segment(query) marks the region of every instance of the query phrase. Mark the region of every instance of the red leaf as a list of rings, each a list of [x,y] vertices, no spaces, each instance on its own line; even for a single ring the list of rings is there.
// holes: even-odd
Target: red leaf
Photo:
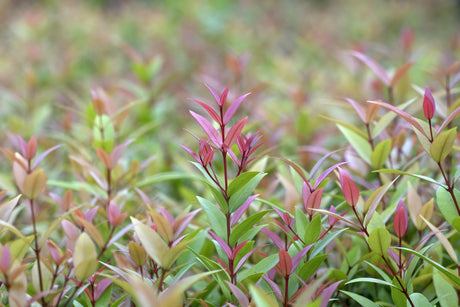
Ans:
[[[245,307],[249,306],[249,300],[245,294],[235,285],[229,282],[230,281],[225,281],[232,292],[238,301],[238,304],[239,302],[240,306]]]
[[[423,107],[425,118],[429,120],[433,118],[435,112],[436,106],[435,101],[429,88],[427,87],[426,86],[425,91],[423,103]]]
[[[418,130],[428,139],[428,137],[426,133],[420,124],[412,116],[405,112],[387,103],[379,101],[367,101],[370,103],[376,104],[386,108],[392,111],[402,117],[411,124],[414,128]]]
[[[222,145],[222,141],[220,136],[218,132],[212,125],[209,121],[202,116],[192,111],[190,111],[191,114],[196,120],[203,129],[212,142],[218,147],[220,148]]]
[[[398,204],[394,218],[394,224],[393,224],[396,235],[401,239],[404,235],[407,229],[408,217],[406,208],[403,201],[401,199]]]
[[[280,249],[279,254],[279,260],[278,267],[282,276],[287,277],[291,274],[292,265],[292,261],[290,256],[287,251],[283,250],[285,249]]]
[[[352,55],[361,61],[371,69],[377,76],[387,87],[391,85],[391,82],[389,77],[385,70],[376,62],[372,59],[366,55],[357,51],[352,51]]]
[[[324,190],[322,187],[321,189],[315,190],[308,198],[306,203],[304,203],[305,209],[310,216],[313,215],[314,211],[311,210],[314,209],[318,209],[321,203],[323,191]]]
[[[223,120],[224,124],[227,124],[231,119],[239,107],[242,102],[250,93],[247,93],[237,98],[229,107],[226,111]]]
[[[29,141],[26,146],[25,154],[24,157],[28,160],[30,160],[34,158],[36,153],[37,147],[37,142],[35,137],[33,135]]]
[[[346,171],[343,170],[339,168],[340,180],[342,191],[344,195],[345,199],[350,206],[355,207],[359,199],[359,190],[356,185]]]
[[[241,133],[247,120],[247,117],[245,117],[232,127],[228,133],[227,134],[225,140],[225,144],[227,148],[231,148],[235,143],[238,137]]]
[[[253,200],[259,196],[259,194],[258,194],[248,197],[248,198],[243,204],[242,206],[241,206],[232,214],[230,223],[232,227],[235,225],[244,213],[249,207]]]
[[[204,103],[194,99],[191,99],[195,102],[196,102],[202,106],[215,121],[220,125],[222,124],[220,116],[217,113],[217,112],[208,105]]]
[[[277,247],[281,249],[284,247],[284,243],[282,239],[275,233],[265,228],[261,229],[261,232],[267,235],[273,242]]]
[[[347,162],[341,162],[332,166],[327,169],[322,173],[321,174],[317,179],[314,184],[313,188],[316,189],[330,173],[336,168],[344,164],[349,163]]]
[[[228,86],[222,93],[220,97],[220,98],[219,102],[218,100],[219,106],[223,106],[225,104],[227,97],[229,89]]]

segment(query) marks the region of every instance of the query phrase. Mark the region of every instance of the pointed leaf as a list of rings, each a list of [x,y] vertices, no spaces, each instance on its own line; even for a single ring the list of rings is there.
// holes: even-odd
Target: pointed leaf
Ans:
[[[391,85],[391,81],[388,75],[384,69],[376,62],[372,59],[366,55],[357,51],[352,51],[352,55],[361,61],[371,69],[376,75],[386,86],[390,86]]]
[[[131,217],[131,221],[134,226],[135,231],[146,251],[149,256],[157,263],[162,267],[166,269],[170,269],[164,266],[165,260],[165,256],[168,250],[168,246],[166,244],[156,232],[145,224],[143,224],[135,218]]]
[[[391,237],[387,229],[383,228],[377,228],[372,231],[369,235],[368,242],[370,247],[372,251],[374,251],[380,255],[386,255],[387,251],[390,247],[391,243]]]
[[[194,99],[191,99],[195,102],[196,102],[202,106],[215,121],[220,125],[222,124],[219,116],[215,110],[208,105],[204,103]]]
[[[390,85],[393,87],[398,83],[400,79],[402,79],[414,63],[413,62],[409,62],[399,67],[394,74],[390,82]]]
[[[218,147],[222,147],[222,140],[220,135],[218,132],[208,120],[202,116],[192,111],[190,111],[191,114],[196,120],[202,128],[211,141]]]
[[[227,148],[231,148],[235,143],[238,137],[240,136],[245,124],[247,120],[247,117],[245,117],[237,123],[230,129],[225,138],[225,140],[224,142],[227,147]]]
[[[248,93],[239,97],[229,106],[224,115],[223,122],[226,125],[231,119],[239,107],[242,102],[250,93]]]
[[[361,105],[360,105],[355,101],[354,100],[349,98],[345,98],[346,101],[353,107],[360,118],[365,124],[366,122],[366,115],[364,110]]]
[[[446,131],[444,131],[436,137],[431,145],[430,150],[430,154],[434,161],[438,163],[444,160],[447,156],[453,149],[453,145],[457,135],[457,129],[456,127]]]
[[[383,141],[378,144],[377,145],[373,151],[370,158],[371,162],[371,164],[374,168],[378,169],[382,167],[386,161],[391,151],[392,143],[390,139],[386,139],[388,140]]]
[[[77,240],[75,245],[75,249],[73,255],[73,261],[75,269],[75,275],[80,281],[84,281],[96,271],[98,263],[96,251],[94,244],[90,238],[86,233],[82,233]]]

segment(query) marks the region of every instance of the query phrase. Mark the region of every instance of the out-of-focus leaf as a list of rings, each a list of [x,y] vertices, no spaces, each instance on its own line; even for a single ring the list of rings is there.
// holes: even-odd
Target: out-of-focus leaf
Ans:
[[[441,307],[458,307],[458,297],[457,292],[453,286],[449,282],[445,280],[442,276],[437,270],[433,270],[433,282],[437,296],[438,296]]]
[[[441,233],[439,229],[432,224],[422,216],[419,217],[428,225],[432,232],[434,232],[439,241],[443,246],[454,263],[458,263],[458,259],[455,251],[452,245],[445,236]]]
[[[387,103],[380,101],[369,101],[367,102],[377,104],[392,111],[397,114],[403,118],[408,122],[415,128],[428,138],[427,134],[426,133],[422,127],[416,119],[407,113]]]
[[[144,248],[135,242],[133,241],[131,241],[128,246],[129,246],[129,254],[131,258],[136,265],[141,266],[145,264],[146,258],[146,253]]]
[[[368,140],[362,136],[342,125],[336,125],[351,145],[353,148],[363,160],[369,164],[371,163],[370,158],[372,151],[371,147]]]
[[[345,283],[346,285],[354,283],[362,283],[360,282],[372,283],[389,286],[392,287],[396,287],[391,283],[380,279],[363,277],[364,278],[356,278],[349,281]]]
[[[458,287],[460,287],[460,277],[455,273],[444,267],[430,258],[414,250],[407,248],[401,247],[397,247],[397,248],[415,255],[420,258],[426,261],[432,265],[438,270],[450,279]]]
[[[139,238],[147,253],[155,262],[159,264],[162,268],[169,269],[169,267],[165,267],[164,264],[166,260],[165,256],[168,250],[168,246],[154,230],[131,216],[131,220],[134,227],[135,231]]]
[[[249,288],[251,294],[256,307],[277,307],[279,306],[276,300],[264,291],[256,286],[250,285]]]
[[[430,303],[430,302],[423,294],[419,293],[413,293],[409,296],[414,305],[418,307],[431,307],[434,305]]]
[[[392,140],[388,139],[384,141],[383,141],[378,144],[377,145],[373,151],[370,158],[372,166],[377,169],[382,167],[386,161],[391,151],[391,141]]]
[[[44,188],[45,188],[47,180],[47,177],[43,169],[37,169],[39,170],[35,170],[31,173],[26,176],[23,185],[23,191],[22,191],[26,197],[30,199],[34,199],[38,197]]]
[[[73,260],[75,268],[75,274],[78,279],[82,281],[86,280],[90,276],[97,270],[98,261],[96,251],[94,244],[90,238],[86,233],[82,233],[77,240],[75,245],[75,249],[73,255]]]
[[[387,87],[391,85],[391,81],[386,71],[376,62],[372,59],[366,55],[360,52],[356,51],[352,51],[352,55],[358,59],[370,68],[376,75]]]
[[[96,116],[94,120],[93,135],[94,138],[93,145],[96,148],[102,148],[107,152],[111,152],[114,142],[115,137],[115,133],[113,125],[111,119],[107,115],[103,114],[102,115]]]
[[[424,180],[433,184],[439,185],[439,186],[447,188],[445,185],[429,177],[423,175],[415,174],[399,170],[393,169],[379,169],[381,170],[376,170],[372,172],[389,173],[400,174],[409,176]]]
[[[449,130],[443,132],[436,137],[434,139],[431,145],[430,150],[430,154],[433,159],[438,163],[444,160],[447,156],[453,149],[453,145],[457,135],[457,129],[456,127]]]
[[[450,122],[460,113],[460,107],[459,107],[453,111],[444,121],[438,129],[438,131],[437,129],[438,134],[445,129]]]
[[[345,98],[345,99],[354,109],[360,118],[363,122],[364,123],[366,123],[366,115],[362,106],[358,104],[355,100],[349,98]]]
[[[390,84],[390,85],[394,87],[398,82],[398,81],[404,77],[404,76],[408,71],[414,63],[412,62],[408,62],[398,68],[391,79]]]
[[[362,306],[367,307],[379,307],[381,306],[377,304],[371,300],[367,298],[356,293],[351,292],[342,290],[339,291],[347,295],[357,302]]]

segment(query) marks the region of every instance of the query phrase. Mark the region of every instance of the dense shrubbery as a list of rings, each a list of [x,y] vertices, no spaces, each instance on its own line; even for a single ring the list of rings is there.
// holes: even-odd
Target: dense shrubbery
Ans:
[[[373,2],[357,5],[309,3],[236,3],[232,1],[166,3],[92,1],[66,6],[51,1],[35,6],[5,2],[0,12],[4,42],[0,47],[1,151],[0,258],[1,304],[12,306],[311,306],[458,306],[460,286],[460,203],[458,160],[459,66],[459,33],[452,32],[455,15],[450,2],[424,3],[414,8],[407,4]],[[372,8],[377,14],[365,14]]]

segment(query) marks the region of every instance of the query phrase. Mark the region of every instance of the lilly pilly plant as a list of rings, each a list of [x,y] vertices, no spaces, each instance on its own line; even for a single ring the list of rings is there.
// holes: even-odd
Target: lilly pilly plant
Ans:
[[[215,124],[204,117],[190,110],[190,112],[206,134],[205,138],[197,138],[199,145],[199,149],[197,153],[186,147],[182,146],[195,160],[194,164],[201,172],[204,177],[204,181],[210,189],[214,199],[210,200],[202,197],[197,198],[207,216],[210,224],[209,237],[213,240],[218,256],[211,259],[195,250],[198,260],[209,270],[219,270],[215,275],[218,284],[227,301],[232,301],[232,293],[241,300],[248,294],[248,283],[254,283],[258,272],[257,268],[252,267],[252,271],[244,270],[244,263],[261,247],[255,247],[255,237],[262,227],[256,225],[269,210],[263,210],[255,213],[250,210],[251,203],[256,199],[257,195],[253,195],[254,190],[265,174],[257,171],[248,171],[248,166],[254,159],[255,151],[261,146],[259,142],[261,137],[258,133],[252,134],[244,134],[243,130],[247,120],[247,116],[230,126],[238,109],[248,94],[240,96],[227,106],[226,102],[229,89],[225,89],[220,95],[208,87],[216,102],[217,110],[205,103],[197,100],[193,100],[204,108]],[[199,299],[206,299],[206,295],[202,295]],[[246,219],[241,220],[244,215]]]

